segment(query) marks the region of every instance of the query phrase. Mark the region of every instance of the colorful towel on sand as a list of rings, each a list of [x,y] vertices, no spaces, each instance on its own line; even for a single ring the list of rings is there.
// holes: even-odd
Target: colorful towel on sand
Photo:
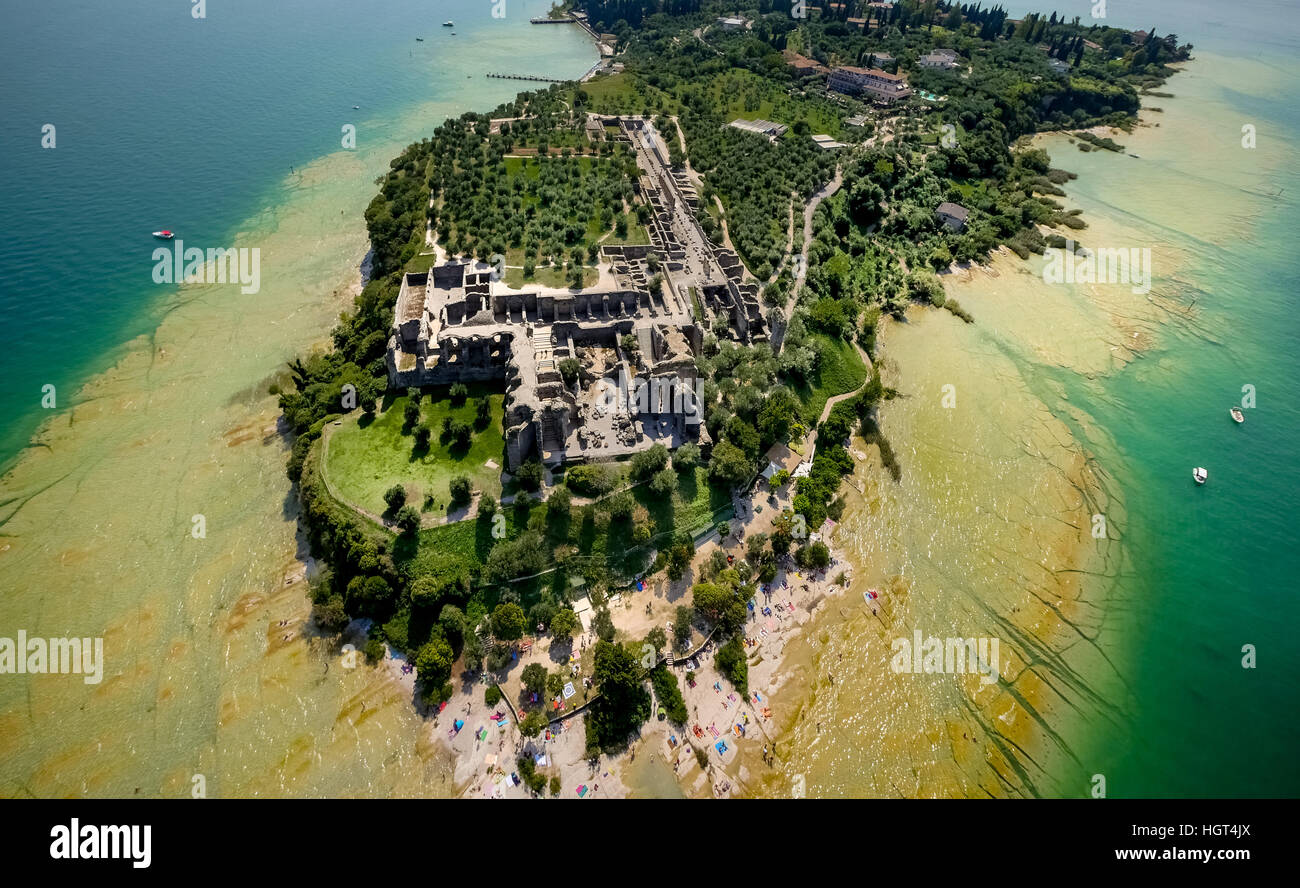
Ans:
[[[581,784],[575,791],[580,798],[584,797],[587,792],[587,787],[585,784]]]

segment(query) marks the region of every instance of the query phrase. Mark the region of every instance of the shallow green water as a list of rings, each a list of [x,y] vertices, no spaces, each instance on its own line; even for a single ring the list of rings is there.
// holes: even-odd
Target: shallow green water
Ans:
[[[1300,326],[1296,314],[1294,227],[1300,220],[1295,154],[1300,137],[1300,110],[1292,93],[1298,71],[1291,60],[1206,54],[1168,86],[1179,98],[1167,101],[1161,129],[1131,138],[1127,148],[1143,158],[1089,155],[1070,165],[1082,175],[1072,194],[1084,208],[1150,235],[1157,260],[1158,293],[1174,302],[1166,319],[1149,328],[1156,347],[1118,373],[1091,380],[1067,373],[1044,373],[1044,387],[1056,383],[1105,435],[1080,434],[1108,469],[1128,508],[1120,534],[1128,556],[1113,585],[1114,605],[1107,632],[1124,640],[1126,698],[1116,699],[1124,729],[1091,738],[1114,795],[1296,795],[1300,786],[1294,751],[1300,738],[1295,677],[1300,671],[1300,650],[1290,628],[1300,615],[1296,591],[1297,450],[1300,410],[1292,393],[1300,366]],[[1253,392],[1255,404],[1240,427],[1230,421],[1226,410]],[[1211,480],[1200,489],[1190,481],[1191,466],[1207,466]],[[1258,668],[1242,668],[1244,645],[1258,649]],[[1244,125],[1257,128],[1257,148],[1242,148]]]

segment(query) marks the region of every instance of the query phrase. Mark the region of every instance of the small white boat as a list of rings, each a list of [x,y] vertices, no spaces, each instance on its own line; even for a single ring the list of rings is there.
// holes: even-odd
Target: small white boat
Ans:
[[[1235,423],[1240,424],[1244,422],[1244,415],[1241,408],[1235,406],[1230,409],[1230,414]]]
[[[1206,481],[1208,477],[1208,471],[1202,467],[1196,467],[1193,471],[1193,475],[1195,482],[1199,485],[1203,485]]]
[[[450,20],[443,22],[442,25],[444,27],[454,27],[454,22]]]
[[[152,236],[156,238],[169,240],[174,238],[174,233],[168,230],[162,230],[158,231],[152,232]]]

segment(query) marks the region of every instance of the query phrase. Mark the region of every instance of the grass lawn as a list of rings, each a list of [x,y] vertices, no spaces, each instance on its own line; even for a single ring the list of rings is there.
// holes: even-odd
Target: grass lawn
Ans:
[[[640,108],[645,100],[639,85],[629,73],[618,73],[610,75],[600,75],[582,84],[580,88],[588,94],[592,108],[607,107],[614,109],[623,109]]]
[[[449,577],[464,572],[475,572],[484,565],[493,546],[497,541],[492,534],[493,523],[485,520],[456,522],[420,530],[417,547],[413,547],[405,538],[397,538],[394,548],[394,559],[402,570],[414,577],[427,575]],[[473,624],[499,602],[501,592],[508,588],[519,595],[522,606],[526,609],[538,601],[546,590],[561,592],[568,583],[567,575],[561,570],[532,579],[514,582],[501,586],[476,586],[463,608]],[[513,538],[526,529],[526,518],[518,521],[516,509],[506,506],[498,513],[505,516],[506,539]],[[417,628],[412,630],[418,642],[427,638],[427,631]],[[539,505],[533,511],[545,511]]]
[[[530,581],[510,584],[529,602],[529,595],[567,587],[569,575],[578,576],[591,569],[609,572],[614,583],[629,579],[648,566],[652,549],[666,544],[675,533],[695,535],[732,516],[730,499],[726,490],[709,484],[706,468],[679,474],[677,488],[670,497],[655,496],[645,484],[632,488],[633,498],[651,526],[652,539],[645,545],[634,542],[632,521],[611,521],[605,499],[589,508],[574,505],[569,521],[552,521],[544,505],[537,505],[526,515],[513,507],[504,507],[501,512],[507,519],[506,538],[512,538],[531,524],[544,538],[547,549],[567,544],[576,550],[569,567]],[[461,570],[472,571],[484,565],[495,542],[490,522],[478,520],[458,522],[420,530],[417,548],[399,537],[393,556],[412,576],[453,574]],[[489,607],[493,606],[500,590],[482,589],[474,593]]]
[[[695,534],[730,517],[714,514],[732,505],[726,486],[715,486],[709,482],[707,468],[701,466],[694,469],[693,478],[691,473],[680,473],[678,487],[673,497],[671,527],[663,527],[664,530],[674,529]],[[637,490],[649,502],[656,499],[647,486]]]
[[[503,157],[503,162],[510,177],[522,175],[531,180],[536,180],[539,176],[540,169],[538,163],[535,159],[522,157]]]
[[[403,274],[415,272],[418,273],[428,272],[437,262],[436,251],[429,247],[425,246],[410,259],[403,268]],[[426,255],[423,250],[428,250]]]
[[[489,552],[496,541],[492,534],[492,524],[486,520],[455,522],[423,529],[419,533],[417,548],[412,552],[408,545],[404,551],[401,544],[394,549],[395,560],[408,563],[413,576],[450,576],[463,571],[470,572],[478,570],[486,561]],[[506,519],[506,538],[512,538],[521,528],[515,527],[514,510],[508,507],[501,510]]]
[[[492,524],[484,520],[456,522],[422,529],[415,544],[403,535],[393,541],[393,558],[399,569],[410,577],[432,576],[438,578],[450,578],[462,573],[472,573],[481,567],[496,540],[492,537]],[[384,628],[391,639],[396,635],[407,650],[415,650],[429,639],[436,614],[422,609],[400,611]],[[475,624],[498,603],[502,587],[476,587],[466,602],[455,602],[467,615],[471,624]],[[537,601],[545,587],[542,581],[553,579],[546,577],[513,585],[526,609]],[[512,510],[507,508],[501,514],[505,514],[507,538],[517,534]]]
[[[589,518],[576,508],[569,528],[552,533],[553,540],[576,546],[579,556],[608,563],[611,570],[629,575],[642,571],[648,563],[650,549],[666,544],[675,533],[694,535],[720,521],[730,518],[730,498],[725,488],[710,485],[706,468],[698,467],[692,471],[679,473],[677,488],[670,497],[657,496],[646,483],[631,489],[639,510],[644,509],[651,526],[651,542],[643,546],[633,540],[633,522],[611,520],[602,503],[598,504]]]
[[[815,332],[809,336],[810,343],[817,349],[821,356],[817,373],[811,385],[800,385],[794,389],[802,404],[802,413],[806,423],[810,428],[819,418],[827,400],[831,397],[853,391],[863,384],[867,377],[866,367],[852,345],[846,341]]]
[[[636,219],[635,214],[629,212],[627,216],[628,224],[626,236],[620,238],[616,232],[610,235],[602,244],[614,246],[621,245],[649,245],[651,241],[646,230]]]
[[[323,461],[327,479],[337,497],[378,515],[386,509],[382,494],[396,483],[407,486],[408,502],[422,509],[426,495],[432,495],[437,505],[425,514],[445,516],[449,500],[449,480],[460,474],[469,475],[475,489],[499,496],[501,468],[486,467],[488,459],[504,466],[503,405],[504,396],[496,385],[469,384],[470,395],[463,406],[452,407],[445,386],[422,398],[422,419],[434,432],[427,451],[417,452],[414,436],[403,428],[406,396],[386,397],[383,410],[370,421],[351,415],[330,437]],[[468,449],[457,449],[439,439],[443,418],[448,416],[474,425],[477,399],[487,395],[492,413],[486,428],[476,428]]]
[[[791,97],[777,84],[749,71],[738,69],[731,69],[714,77],[707,87],[712,107],[720,111],[728,121],[740,118],[769,120],[791,126],[800,119],[806,120],[813,134],[840,135],[842,127],[842,110],[824,99],[799,99]]]
[[[524,289],[530,286],[546,286],[558,288],[570,288],[569,275],[562,267],[546,266],[536,267],[532,276],[526,277],[522,268],[507,266],[503,279],[506,286],[516,289]],[[585,284],[590,287],[598,278],[598,269],[594,266],[583,266],[586,270]]]
[[[967,180],[949,179],[949,185],[958,189],[963,196],[964,202],[968,205],[976,205],[988,196],[988,191],[980,180]]]

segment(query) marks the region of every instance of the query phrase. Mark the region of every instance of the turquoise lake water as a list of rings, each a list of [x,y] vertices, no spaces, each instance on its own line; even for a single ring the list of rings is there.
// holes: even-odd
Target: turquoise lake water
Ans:
[[[340,148],[343,124],[356,125],[360,142],[380,143],[402,135],[403,112],[421,103],[446,102],[482,112],[528,84],[484,78],[514,62],[544,76],[579,76],[591,42],[574,27],[528,30],[527,17],[546,14],[546,0],[511,0],[505,20],[493,19],[490,4],[468,0],[402,0],[380,3],[232,0],[208,4],[206,19],[194,20],[188,3],[128,0],[106,7],[90,0],[40,4],[1,2],[0,69],[3,73],[0,200],[7,210],[0,219],[0,305],[6,324],[0,359],[0,410],[9,419],[0,430],[0,465],[15,455],[42,419],[41,387],[54,383],[65,406],[86,376],[111,365],[121,342],[155,329],[172,288],[152,283],[152,230],[171,229],[190,246],[235,246],[238,225],[284,200],[285,177],[312,160]],[[56,148],[41,149],[42,126],[55,125]]]
[[[1293,628],[1300,614],[1296,528],[1300,513],[1300,410],[1294,382],[1300,377],[1300,264],[1295,233],[1300,225],[1300,180],[1294,158],[1300,146],[1300,101],[1295,94],[1300,53],[1300,11],[1287,2],[1160,2],[1109,3],[1112,24],[1176,33],[1204,56],[1162,88],[1176,96],[1193,95],[1202,130],[1143,159],[1154,164],[1145,187],[1107,181],[1105,169],[1112,156],[1056,154],[1058,164],[1084,174],[1069,188],[1072,204],[1118,218],[1188,252],[1185,267],[1157,270],[1168,292],[1189,311],[1155,330],[1156,348],[1118,374],[1092,381],[1067,372],[1044,375],[1044,397],[1054,384],[1090,415],[1100,432],[1076,429],[1123,490],[1128,513],[1123,531],[1128,560],[1112,583],[1115,607],[1107,615],[1107,630],[1127,639],[1127,699],[1118,699],[1122,728],[1098,730],[1093,738],[1112,796],[1239,796],[1300,794],[1295,751],[1300,743],[1300,647]],[[1228,419],[1227,406],[1242,403],[1243,386],[1253,386],[1257,403],[1239,428]],[[1210,483],[1197,489],[1189,474],[1196,464],[1210,468]],[[1243,125],[1256,127],[1255,153],[1240,146]],[[1257,668],[1242,669],[1243,645],[1256,646]],[[1180,99],[1147,98],[1144,105],[1171,105]]]

